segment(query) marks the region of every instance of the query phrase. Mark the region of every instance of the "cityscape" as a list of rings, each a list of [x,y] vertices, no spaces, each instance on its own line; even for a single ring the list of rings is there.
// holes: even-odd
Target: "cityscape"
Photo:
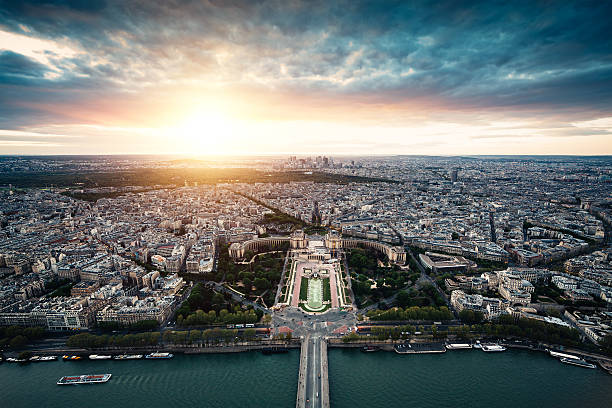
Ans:
[[[612,333],[612,251],[610,246],[612,161],[607,158],[530,158],[368,157],[292,156],[241,160],[243,168],[268,175],[270,182],[210,182],[208,172],[219,170],[206,162],[178,169],[191,178],[172,184],[97,186],[96,178],[122,165],[125,158],[44,158],[48,168],[40,171],[37,157],[4,157],[1,164],[25,169],[18,174],[5,170],[0,210],[2,215],[0,322],[5,360],[24,363],[46,358],[135,358],[154,353],[178,354],[244,352],[285,353],[301,347],[296,405],[301,406],[330,406],[330,380],[327,369],[327,347],[412,354],[446,353],[458,348],[530,349],[573,356],[582,364],[609,371]],[[49,176],[43,186],[16,187],[20,178],[43,171]],[[143,157],[124,169],[137,175],[150,159]],[[65,170],[84,181],[62,186]],[[90,167],[100,172],[92,177]]]
[[[610,407],[612,383],[612,168],[611,3],[598,2],[308,1],[46,1],[0,2],[0,401],[15,408],[98,406],[303,408],[384,407]]]

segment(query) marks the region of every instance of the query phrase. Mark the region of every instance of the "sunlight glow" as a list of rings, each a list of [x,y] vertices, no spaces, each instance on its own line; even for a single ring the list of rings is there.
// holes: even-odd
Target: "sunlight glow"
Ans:
[[[183,149],[194,154],[224,154],[231,150],[234,141],[238,132],[237,122],[221,112],[210,110],[202,110],[196,112],[189,116],[175,127],[171,129],[169,136],[171,141],[176,136],[178,144],[183,145]]]

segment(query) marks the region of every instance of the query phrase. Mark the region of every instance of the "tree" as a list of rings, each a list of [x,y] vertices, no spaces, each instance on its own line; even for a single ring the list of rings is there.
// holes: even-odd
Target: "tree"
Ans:
[[[264,290],[270,287],[270,284],[268,280],[264,278],[256,278],[253,283],[258,290]]]
[[[402,307],[406,307],[410,305],[411,297],[406,291],[402,290],[397,293],[396,298],[396,302],[397,306]]]
[[[214,305],[223,305],[225,302],[225,300],[222,294],[220,293],[215,293],[212,297],[211,303]]]
[[[464,309],[459,313],[459,317],[464,323],[469,324],[476,324],[481,322],[484,320],[484,316],[482,312],[470,310],[468,309]]]
[[[202,338],[202,334],[201,331],[197,330],[191,330],[189,334],[189,340],[191,344],[198,343],[200,342]]]
[[[27,343],[27,339],[25,336],[21,335],[16,335],[18,336],[13,337],[9,344],[11,348],[17,348],[21,347]]]

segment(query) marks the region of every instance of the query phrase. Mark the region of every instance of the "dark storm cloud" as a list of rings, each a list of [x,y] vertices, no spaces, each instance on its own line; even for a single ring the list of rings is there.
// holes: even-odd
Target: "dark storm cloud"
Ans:
[[[496,1],[474,2],[441,1],[429,2],[383,1],[376,2],[346,1],[209,1],[12,1],[0,2],[0,23],[4,30],[57,41],[67,40],[78,45],[85,54],[69,59],[59,57],[52,61],[62,76],[54,79],[44,79],[45,68],[14,54],[2,55],[2,64],[8,64],[0,80],[14,87],[17,76],[25,98],[38,99],[42,88],[55,90],[42,96],[51,102],[56,98],[69,98],[83,90],[101,86],[109,94],[133,88],[133,84],[155,84],[160,81],[182,81],[185,77],[248,86],[247,72],[273,90],[297,93],[319,93],[333,98],[344,97],[357,101],[394,104],[429,99],[448,107],[459,109],[486,109],[490,108],[537,109],[574,108],[581,111],[612,111],[612,1]],[[228,60],[222,64],[216,54],[229,51]],[[15,108],[4,103],[0,115]]]

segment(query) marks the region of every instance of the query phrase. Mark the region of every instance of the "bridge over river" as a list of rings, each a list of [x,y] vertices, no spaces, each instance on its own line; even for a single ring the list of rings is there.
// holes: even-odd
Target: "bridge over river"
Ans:
[[[298,381],[298,389],[296,403],[296,408],[308,408],[312,407],[321,408],[329,408],[329,388],[328,375],[327,344],[324,338],[317,333],[312,335],[308,335],[302,340],[300,360],[300,365]]]
[[[327,345],[326,338],[337,335],[338,331],[343,331],[350,327],[355,326],[357,320],[354,312],[346,312],[336,309],[332,309],[322,314],[308,315],[298,308],[289,307],[272,313],[272,326],[273,330],[280,328],[290,328],[293,333],[293,337],[302,339],[296,403],[296,408],[302,408],[321,407],[326,408],[330,407],[329,396],[328,367]]]

